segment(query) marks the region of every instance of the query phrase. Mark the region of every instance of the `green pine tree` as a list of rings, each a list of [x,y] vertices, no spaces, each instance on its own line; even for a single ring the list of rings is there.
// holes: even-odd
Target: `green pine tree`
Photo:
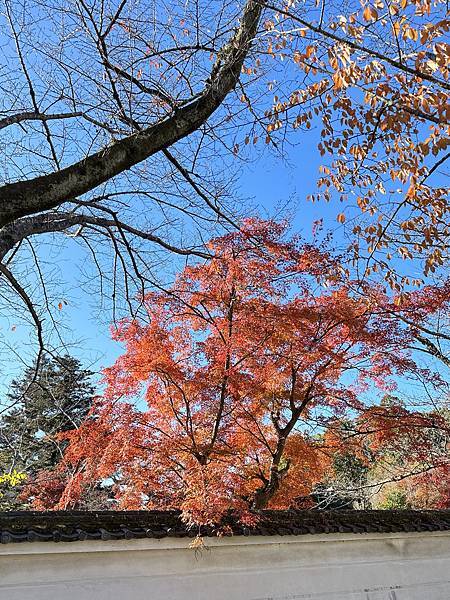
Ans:
[[[12,408],[0,417],[0,475],[16,472],[26,475],[28,480],[33,479],[41,470],[52,470],[61,459],[65,444],[55,439],[55,434],[78,427],[91,407],[95,389],[92,381],[93,373],[83,368],[76,358],[67,355],[55,358],[44,355],[37,370],[35,366],[26,369],[21,378],[12,382],[7,398],[7,404]],[[11,491],[10,489],[8,508],[21,506],[20,500],[11,503]],[[17,496],[21,487],[17,485]]]

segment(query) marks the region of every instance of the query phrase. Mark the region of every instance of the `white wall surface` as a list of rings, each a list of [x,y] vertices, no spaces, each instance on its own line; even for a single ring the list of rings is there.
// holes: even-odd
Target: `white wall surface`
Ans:
[[[190,539],[135,540],[110,542],[34,543],[9,544],[0,546],[0,600],[304,600],[450,600],[450,532],[399,534],[334,534],[276,537],[205,538],[207,548],[197,552],[188,548]]]

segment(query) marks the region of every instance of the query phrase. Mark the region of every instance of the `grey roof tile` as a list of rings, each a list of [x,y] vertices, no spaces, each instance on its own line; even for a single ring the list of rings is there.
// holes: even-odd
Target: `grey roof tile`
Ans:
[[[225,524],[228,534],[251,536],[255,535],[280,536],[330,533],[356,533],[450,531],[450,510],[434,511],[369,511],[341,510],[329,511],[295,510],[282,511],[266,510],[257,513],[258,523],[253,527],[242,525],[232,514],[226,515],[220,525],[189,528],[182,522],[179,511],[106,511],[92,512],[70,511],[37,512],[25,511],[0,513],[0,543],[34,542],[38,541],[61,542],[99,540],[112,540],[174,537],[215,536]]]

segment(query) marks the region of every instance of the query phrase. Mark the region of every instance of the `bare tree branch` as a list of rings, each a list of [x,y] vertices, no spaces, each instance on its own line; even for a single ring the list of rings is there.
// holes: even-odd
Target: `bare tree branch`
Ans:
[[[20,217],[54,208],[87,192],[117,175],[182,139],[196,130],[216,111],[230,91],[235,87],[240,76],[242,66],[256,32],[262,9],[261,3],[252,0],[248,0],[244,8],[239,28],[223,50],[221,55],[212,68],[210,79],[200,96],[181,108],[174,110],[170,115],[139,133],[131,135],[98,152],[57,172],[31,179],[9,184],[0,188],[0,227],[5,225]]]

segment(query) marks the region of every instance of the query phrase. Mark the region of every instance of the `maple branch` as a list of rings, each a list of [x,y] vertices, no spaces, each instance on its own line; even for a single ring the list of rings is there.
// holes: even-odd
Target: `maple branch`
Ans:
[[[281,468],[280,467],[286,445],[287,439],[298,422],[301,415],[311,399],[311,395],[317,375],[317,373],[308,386],[304,393],[302,401],[299,406],[295,406],[295,387],[297,378],[298,369],[291,368],[291,387],[289,397],[289,402],[291,410],[291,417],[284,427],[280,427],[279,422],[272,417],[272,421],[278,436],[275,450],[271,452],[272,458],[269,477],[264,485],[257,489],[253,498],[253,508],[258,509],[265,508],[271,499],[279,489],[283,478],[288,473],[290,466],[290,459],[286,460],[286,464]],[[331,360],[326,363],[326,365],[330,364]]]
[[[231,366],[231,355],[229,347],[231,341],[233,329],[233,320],[234,308],[236,300],[236,292],[233,285],[230,295],[230,299],[227,314],[228,329],[226,342],[228,346],[227,351],[224,368],[224,373],[221,384],[219,405],[210,442],[209,442],[207,455],[210,454],[218,435],[221,422],[224,411],[228,380],[229,380],[229,370]]]

